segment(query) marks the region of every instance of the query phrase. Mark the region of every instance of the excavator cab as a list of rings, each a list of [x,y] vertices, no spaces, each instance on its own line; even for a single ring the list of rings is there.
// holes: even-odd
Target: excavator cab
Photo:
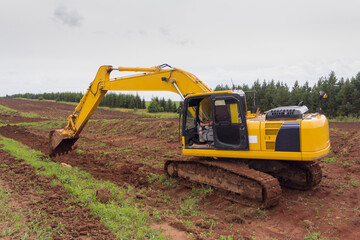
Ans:
[[[243,99],[239,94],[225,91],[223,92],[217,92],[210,94],[199,94],[191,95],[186,98],[184,103],[183,136],[185,144],[185,148],[192,149],[206,149],[229,150],[249,150],[248,135],[246,121],[246,111],[244,108]]]

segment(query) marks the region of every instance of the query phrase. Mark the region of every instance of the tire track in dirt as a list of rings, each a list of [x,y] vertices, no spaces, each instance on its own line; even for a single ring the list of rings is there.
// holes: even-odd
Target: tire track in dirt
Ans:
[[[87,207],[80,206],[79,203],[70,202],[66,204],[66,200],[70,199],[70,195],[66,192],[64,187],[50,184],[50,181],[57,176],[48,177],[43,175],[37,175],[33,167],[22,160],[18,160],[13,157],[3,150],[0,150],[0,160],[2,164],[1,172],[12,172],[15,174],[0,174],[1,181],[5,183],[7,189],[11,189],[16,206],[26,211],[46,213],[46,218],[54,220],[49,222],[47,227],[55,228],[60,224],[63,226],[61,231],[54,232],[53,239],[89,239],[115,239],[111,232],[100,222],[100,218],[91,214],[91,210]],[[41,189],[41,191],[35,190],[35,187]],[[31,220],[27,215],[27,221]]]

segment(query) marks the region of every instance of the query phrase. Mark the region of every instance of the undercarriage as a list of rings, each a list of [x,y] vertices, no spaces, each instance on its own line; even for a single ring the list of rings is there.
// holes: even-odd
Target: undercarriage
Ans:
[[[190,182],[209,185],[228,192],[228,196],[231,200],[248,205],[264,208],[275,206],[279,203],[281,196],[281,186],[301,190],[308,190],[319,184],[321,180],[321,170],[319,165],[314,162],[305,163],[301,162],[297,162],[261,160],[220,159],[215,160],[198,158],[193,160],[183,161],[176,161],[170,160],[165,163],[165,172],[171,177],[184,179]]]

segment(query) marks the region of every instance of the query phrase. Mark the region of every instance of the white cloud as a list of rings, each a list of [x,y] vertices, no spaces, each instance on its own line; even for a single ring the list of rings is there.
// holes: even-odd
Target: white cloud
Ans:
[[[59,20],[64,24],[70,27],[77,27],[81,26],[81,20],[84,18],[80,16],[76,9],[70,10],[64,5],[60,5],[54,10],[54,14],[55,18]]]

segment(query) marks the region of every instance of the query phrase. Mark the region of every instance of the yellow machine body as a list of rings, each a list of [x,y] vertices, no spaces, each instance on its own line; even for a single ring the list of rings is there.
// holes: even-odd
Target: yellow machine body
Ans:
[[[305,161],[313,161],[321,158],[327,155],[330,151],[329,128],[327,119],[324,115],[318,114],[307,114],[304,119],[275,121],[266,121],[264,115],[252,118],[247,120],[247,124],[249,140],[249,150],[218,150],[209,148],[205,149],[187,148],[185,145],[183,136],[183,154],[190,156],[218,157],[227,158],[240,158],[253,159],[276,160]],[[299,126],[300,132],[300,152],[286,151],[276,151],[275,148],[276,141],[280,128],[285,125],[289,125],[293,123]]]

